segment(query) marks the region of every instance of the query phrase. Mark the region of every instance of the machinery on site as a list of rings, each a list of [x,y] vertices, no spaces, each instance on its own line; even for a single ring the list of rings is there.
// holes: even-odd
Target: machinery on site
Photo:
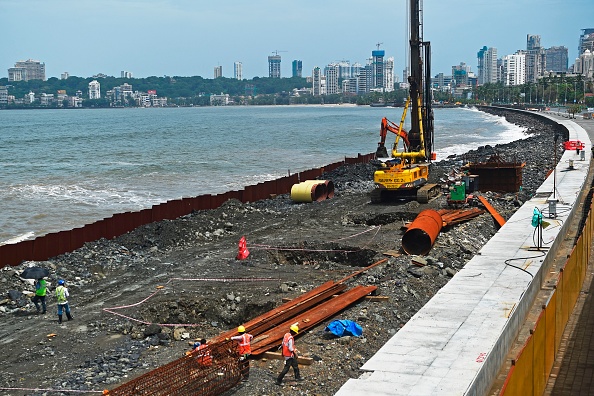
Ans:
[[[406,102],[400,124],[398,125],[384,118],[381,125],[380,140],[376,153],[378,168],[374,173],[374,180],[376,187],[371,194],[371,202],[375,203],[400,199],[415,199],[419,202],[425,203],[440,193],[440,185],[428,183],[429,170],[431,161],[435,159],[435,154],[432,150],[434,132],[431,87],[430,56],[430,43],[422,38],[421,4],[422,0],[410,0],[410,57],[409,96]],[[396,139],[389,157],[385,144],[387,132],[396,133]],[[405,119],[410,106],[410,131],[403,130]],[[403,148],[399,148],[401,140]]]

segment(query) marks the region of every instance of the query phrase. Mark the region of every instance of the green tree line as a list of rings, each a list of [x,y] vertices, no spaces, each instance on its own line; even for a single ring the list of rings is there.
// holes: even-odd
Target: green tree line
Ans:
[[[363,105],[382,101],[391,103],[402,104],[406,97],[408,91],[400,90],[384,93],[378,93],[374,92],[363,95],[354,95],[344,94],[317,96],[307,95],[291,96],[293,89],[311,88],[311,83],[307,83],[306,79],[301,77],[281,78],[255,77],[249,80],[240,80],[224,77],[213,79],[206,79],[199,76],[185,77],[173,76],[138,78],[118,78],[114,77],[86,78],[71,76],[64,80],[53,77],[45,81],[37,80],[9,82],[7,78],[0,79],[0,86],[8,86],[8,95],[13,95],[17,98],[22,98],[31,91],[37,95],[42,93],[55,94],[62,89],[70,96],[75,96],[77,91],[81,91],[85,102],[85,106],[102,107],[109,107],[109,102],[104,99],[107,91],[128,82],[134,91],[145,92],[155,89],[159,97],[167,97],[170,104],[185,106],[210,104],[210,94],[229,94],[236,104],[269,105],[295,104],[352,103]],[[100,81],[102,99],[94,101],[88,101],[88,83],[94,80]]]

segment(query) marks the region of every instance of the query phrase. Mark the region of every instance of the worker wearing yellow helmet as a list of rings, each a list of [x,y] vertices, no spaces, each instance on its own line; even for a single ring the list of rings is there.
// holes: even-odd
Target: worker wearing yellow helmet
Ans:
[[[297,324],[292,324],[290,327],[289,332],[284,335],[281,347],[282,347],[282,354],[285,360],[285,364],[283,369],[276,380],[275,384],[281,386],[283,377],[285,376],[292,366],[297,381],[302,381],[300,374],[297,360],[298,356],[297,355],[298,351],[295,346],[294,341],[294,336],[299,333],[299,328]]]
[[[239,351],[240,356],[239,361],[240,370],[242,374],[242,380],[247,381],[249,377],[249,370],[250,364],[248,359],[251,354],[251,342],[253,338],[252,334],[247,333],[245,327],[241,324],[237,329],[239,335],[231,337],[232,340],[238,341]]]

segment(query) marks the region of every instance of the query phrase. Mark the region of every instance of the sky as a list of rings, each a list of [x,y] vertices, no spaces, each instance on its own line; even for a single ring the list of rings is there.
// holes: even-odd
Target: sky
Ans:
[[[136,79],[152,76],[200,76],[213,79],[215,66],[222,66],[224,77],[233,77],[233,63],[242,61],[244,78],[268,77],[267,57],[276,53],[282,57],[281,77],[291,77],[291,60],[298,59],[303,62],[303,76],[309,76],[315,66],[323,67],[332,62],[344,60],[364,64],[378,46],[395,59],[395,74],[401,81],[408,47],[407,26],[407,0],[324,0],[280,1],[276,0],[226,1],[182,0],[0,0],[0,11],[4,34],[0,42],[0,78],[8,76],[8,69],[18,61],[32,59],[45,63],[47,77],[58,77],[65,72],[81,77],[89,77],[99,73],[119,77],[122,71],[130,71]],[[582,28],[594,28],[594,0],[423,0],[423,39],[432,43],[432,76],[441,73],[451,75],[452,66],[465,62],[476,73],[477,52],[484,46],[497,48],[499,58],[526,48],[526,35],[531,34],[540,35],[542,47],[563,46],[568,47],[570,65],[578,55],[577,48]]]

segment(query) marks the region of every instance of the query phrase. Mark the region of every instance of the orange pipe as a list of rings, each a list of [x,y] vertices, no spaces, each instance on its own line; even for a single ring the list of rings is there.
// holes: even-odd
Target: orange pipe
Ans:
[[[495,220],[499,225],[501,228],[506,222],[505,220],[496,210],[487,200],[487,199],[482,196],[478,196],[479,199]]]
[[[407,254],[414,255],[424,255],[429,252],[443,226],[443,221],[441,215],[435,210],[428,209],[421,212],[410,225],[404,234],[402,240],[402,248]]]

